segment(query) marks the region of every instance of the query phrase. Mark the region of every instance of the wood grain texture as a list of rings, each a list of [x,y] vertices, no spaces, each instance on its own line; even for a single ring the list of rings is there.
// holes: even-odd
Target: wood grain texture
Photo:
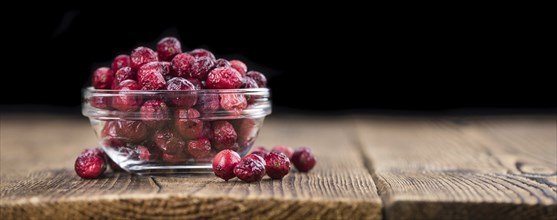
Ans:
[[[436,119],[369,117],[358,120],[358,132],[367,164],[372,172],[385,208],[385,214],[388,219],[557,219],[557,122],[555,117],[523,117],[448,119]]]
[[[94,146],[95,140],[93,130],[84,119],[78,120],[59,117],[32,117],[18,118],[2,116],[0,131],[1,136],[0,157],[1,161],[0,176],[0,219],[82,219],[123,218],[132,219],[141,218],[164,219],[176,218],[185,219],[213,218],[224,219],[381,219],[381,202],[372,179],[364,163],[364,159],[355,143],[353,126],[350,120],[338,119],[333,120],[290,118],[268,118],[256,144],[270,147],[280,144],[286,144],[295,147],[303,145],[311,146],[318,158],[318,166],[308,174],[293,172],[281,180],[272,180],[267,177],[260,183],[247,184],[236,179],[226,182],[211,175],[175,176],[139,176],[122,173],[108,173],[102,178],[94,180],[82,180],[73,173],[73,163],[77,154],[85,147]]]

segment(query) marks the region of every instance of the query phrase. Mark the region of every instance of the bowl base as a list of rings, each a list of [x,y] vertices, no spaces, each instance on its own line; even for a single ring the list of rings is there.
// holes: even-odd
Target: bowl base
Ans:
[[[209,174],[213,173],[211,164],[182,165],[176,165],[172,166],[166,165],[162,166],[152,165],[148,165],[142,164],[144,165],[132,165],[128,167],[124,167],[125,170],[131,173],[142,175],[177,175],[200,174]]]

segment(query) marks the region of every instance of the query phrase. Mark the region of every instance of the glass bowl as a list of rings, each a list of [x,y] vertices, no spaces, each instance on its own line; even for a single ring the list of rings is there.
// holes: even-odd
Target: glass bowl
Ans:
[[[210,89],[191,91],[173,91],[159,90],[155,91],[133,90],[124,91],[120,90],[98,90],[90,87],[83,90],[83,98],[82,113],[89,118],[92,126],[99,140],[99,144],[110,158],[123,169],[129,172],[141,174],[205,173],[211,172],[213,156],[223,149],[231,149],[243,156],[249,152],[257,137],[265,117],[271,113],[271,105],[269,89],[265,88],[247,89]]]

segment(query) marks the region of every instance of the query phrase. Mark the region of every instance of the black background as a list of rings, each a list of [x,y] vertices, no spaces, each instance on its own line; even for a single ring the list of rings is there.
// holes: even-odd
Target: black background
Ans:
[[[17,71],[3,71],[1,109],[5,111],[43,110],[53,107],[78,112],[82,88],[87,85],[92,70],[102,65],[108,65],[118,53],[127,53],[139,45],[153,46],[163,36],[176,36],[181,40],[184,51],[200,47],[212,50],[219,57],[243,59],[250,69],[258,70],[266,74],[269,80],[276,112],[292,110],[316,110],[324,112],[355,109],[364,110],[440,111],[458,109],[553,109],[557,106],[554,100],[555,84],[550,78],[556,68],[545,69],[550,60],[546,38],[549,30],[538,24],[536,17],[487,13],[418,13],[414,14],[394,13],[378,14],[364,10],[343,14],[309,8],[288,11],[279,8],[275,13],[269,10],[198,10],[168,11],[163,8],[136,10],[106,9],[86,10],[64,8],[53,10],[20,11],[7,26],[10,30],[4,52],[8,52],[9,60],[4,63]]]

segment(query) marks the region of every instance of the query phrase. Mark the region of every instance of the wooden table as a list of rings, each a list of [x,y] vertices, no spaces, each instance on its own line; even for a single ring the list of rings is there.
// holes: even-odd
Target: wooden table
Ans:
[[[194,219],[200,218],[281,219],[537,219],[557,219],[557,122],[555,116],[455,117],[434,118],[412,117],[364,116],[328,117],[272,116],[267,119],[256,144],[270,146],[281,144],[312,147],[318,159],[317,167],[309,173],[292,172],[281,180],[271,180],[267,177],[260,183],[243,183],[236,179],[226,182],[211,175],[179,176],[142,176],[109,172],[102,178],[94,180],[83,180],[73,172],[73,162],[83,148],[95,146],[96,140],[92,129],[84,118],[46,115],[26,116],[2,115],[0,131],[1,150],[0,219],[29,219],[138,218],[166,219],[171,218]]]

